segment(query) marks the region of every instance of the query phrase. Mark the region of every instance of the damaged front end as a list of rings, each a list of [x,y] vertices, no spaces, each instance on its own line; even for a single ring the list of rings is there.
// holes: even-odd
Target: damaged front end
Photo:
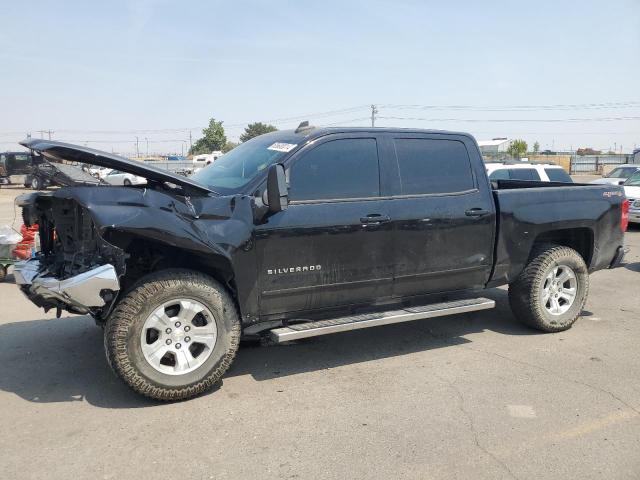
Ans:
[[[120,289],[119,277],[124,274],[126,256],[121,249],[105,241],[100,235],[88,210],[73,199],[52,194],[35,193],[19,196],[15,203],[23,209],[23,218],[27,226],[39,224],[41,250],[34,258],[15,264],[15,279],[21,290],[33,303],[47,311],[52,308],[56,308],[58,316],[63,309],[73,313],[90,314],[97,318],[104,317],[110,310]]]

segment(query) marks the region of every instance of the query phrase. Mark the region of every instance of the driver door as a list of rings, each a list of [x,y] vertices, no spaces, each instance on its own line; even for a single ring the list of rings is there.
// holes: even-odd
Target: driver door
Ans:
[[[390,295],[393,274],[392,235],[389,201],[381,197],[378,140],[373,134],[356,135],[331,135],[320,139],[300,151],[288,162],[289,194],[289,205],[287,209],[270,216],[264,224],[256,227],[256,244],[261,315],[267,315],[304,311],[362,303],[370,303]]]

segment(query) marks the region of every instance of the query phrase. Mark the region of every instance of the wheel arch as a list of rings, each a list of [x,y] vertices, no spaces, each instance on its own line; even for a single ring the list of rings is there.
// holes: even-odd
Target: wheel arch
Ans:
[[[588,267],[590,266],[593,258],[594,250],[594,233],[592,229],[588,227],[574,227],[576,228],[557,229],[545,231],[538,234],[535,239],[531,247],[530,255],[538,245],[545,243],[555,244],[568,247],[577,251],[582,257]]]
[[[143,238],[136,238],[125,245],[123,249],[127,257],[125,274],[121,280],[123,290],[127,290],[140,278],[150,273],[177,268],[187,269],[199,272],[212,277],[227,289],[240,309],[234,271],[230,259],[219,253],[211,252],[205,253],[170,245],[154,240]]]

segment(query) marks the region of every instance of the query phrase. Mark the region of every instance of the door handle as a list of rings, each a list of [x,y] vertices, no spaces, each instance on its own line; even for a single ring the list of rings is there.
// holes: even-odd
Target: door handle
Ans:
[[[465,215],[467,216],[476,217],[480,217],[488,215],[491,213],[490,211],[485,209],[479,208],[473,208],[465,211]]]
[[[386,223],[390,221],[390,217],[388,215],[376,214],[370,214],[360,218],[360,222],[365,226],[372,225],[380,225]]]

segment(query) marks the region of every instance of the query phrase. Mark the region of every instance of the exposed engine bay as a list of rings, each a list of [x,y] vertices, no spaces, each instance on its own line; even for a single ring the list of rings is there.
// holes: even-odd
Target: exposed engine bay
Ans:
[[[16,277],[23,291],[33,302],[47,310],[55,307],[59,314],[62,309],[75,313],[90,313],[98,318],[109,310],[117,295],[119,288],[118,277],[124,274],[126,262],[128,256],[119,248],[105,241],[100,235],[87,209],[72,199],[49,196],[41,194],[34,194],[20,199],[25,226],[38,225],[41,249],[35,258],[18,267]]]
[[[100,237],[91,217],[86,209],[73,200],[67,199],[40,197],[36,206],[23,206],[23,216],[28,227],[36,222],[39,226],[41,249],[40,264],[59,279],[63,280],[101,265],[108,263],[113,264],[119,273],[123,275],[126,258],[121,249],[110,244]]]

